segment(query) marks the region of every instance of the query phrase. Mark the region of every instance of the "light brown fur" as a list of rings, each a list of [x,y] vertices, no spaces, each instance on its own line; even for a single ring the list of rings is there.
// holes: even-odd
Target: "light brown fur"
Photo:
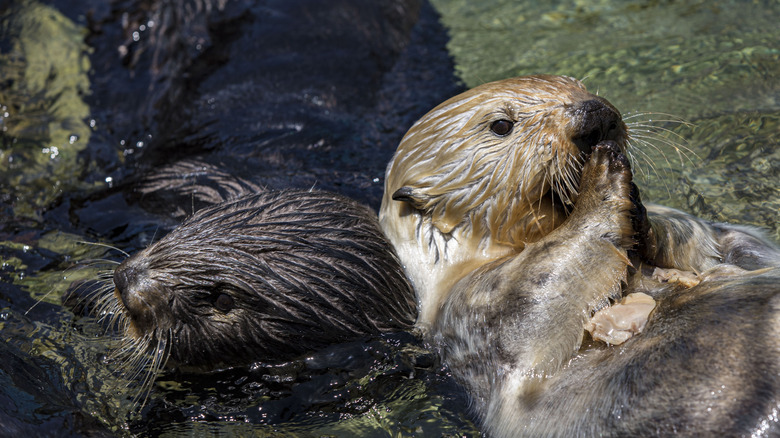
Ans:
[[[754,230],[726,224],[714,224],[665,207],[648,206],[647,215],[632,188],[632,174],[625,156],[628,134],[617,110],[570,78],[536,76],[489,83],[442,103],[411,128],[389,166],[380,220],[415,287],[420,306],[417,326],[439,346],[445,363],[470,393],[484,430],[492,437],[533,436],[775,436],[779,434],[780,382],[780,249]],[[615,347],[592,341],[584,329],[592,314],[626,292],[646,292],[657,302],[644,331]],[[654,267],[691,271],[696,278],[695,286],[659,282],[650,276]],[[510,134],[498,135],[490,130],[496,120],[510,120],[515,124]]]
[[[616,110],[604,100],[587,92],[580,82],[570,78],[554,76],[530,76],[486,84],[449,99],[421,118],[406,134],[388,168],[380,217],[383,229],[406,264],[405,268],[417,291],[420,302],[419,326],[425,327],[435,319],[436,310],[451,286],[467,272],[506,255],[517,253],[561,224],[566,216],[565,207],[553,200],[550,190],[553,186],[564,201],[576,201],[578,180],[583,157],[572,139],[580,128],[578,119],[579,103],[595,99]],[[490,123],[502,119],[514,120],[516,127],[508,136],[499,137],[490,132]],[[415,204],[393,201],[392,196],[401,188],[409,188]],[[614,140],[625,150],[625,126],[621,121]]]

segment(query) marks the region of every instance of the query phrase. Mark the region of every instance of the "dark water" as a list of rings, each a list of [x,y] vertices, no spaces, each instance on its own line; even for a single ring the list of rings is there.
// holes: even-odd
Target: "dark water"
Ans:
[[[429,436],[469,434],[475,431],[465,411],[466,399],[436,359],[414,336],[404,333],[337,346],[288,363],[263,362],[247,367],[202,374],[171,373],[158,378],[146,403],[132,402],[136,391],[117,376],[109,354],[112,342],[93,318],[74,315],[61,299],[71,287],[96,278],[118,260],[157,239],[195,209],[245,189],[296,187],[335,190],[379,207],[385,166],[406,128],[429,108],[460,90],[446,46],[447,35],[431,5],[415,0],[373,2],[341,1],[57,1],[0,1],[0,261],[0,327],[4,341],[0,361],[0,428],[4,435],[57,436],[109,435],[176,436],[197,434],[299,436]]]
[[[433,0],[433,6],[414,0],[362,1],[180,0],[164,2],[133,0],[0,0],[0,333],[0,429],[8,436],[108,436],[120,434],[175,436],[201,434],[283,436],[455,436],[475,434],[464,397],[432,354],[411,335],[399,334],[342,345],[287,363],[262,362],[247,368],[204,374],[170,373],[159,378],[141,412],[132,411],[133,391],[114,375],[106,355],[110,345],[93,319],[75,316],[61,299],[72,283],[95,278],[108,264],[89,264],[90,260],[122,260],[121,252],[83,242],[98,242],[132,253],[158,238],[193,210],[231,193],[227,187],[314,187],[339,191],[378,208],[385,165],[407,127],[428,109],[467,86],[514,75],[544,72],[585,78],[588,87],[611,100],[628,116],[639,113],[670,132],[654,134],[662,154],[650,147],[638,154],[643,198],[676,206],[709,218],[766,227],[775,238],[780,238],[779,138],[780,134],[780,6],[770,1],[588,1],[550,2]]]

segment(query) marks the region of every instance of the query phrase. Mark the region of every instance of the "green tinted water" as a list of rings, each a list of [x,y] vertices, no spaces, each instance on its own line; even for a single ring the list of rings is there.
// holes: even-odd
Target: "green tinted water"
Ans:
[[[79,179],[84,163],[78,163],[78,153],[88,144],[91,132],[88,106],[82,98],[89,93],[89,48],[83,41],[87,31],[53,8],[30,0],[14,1],[9,8],[0,11],[0,35],[5,46],[0,54],[0,190],[20,200],[14,206],[15,216],[37,217],[40,210],[56,199],[63,190],[73,190],[84,185]]]
[[[456,62],[458,73],[468,87],[507,77],[537,73],[563,74],[583,79],[590,90],[610,100],[628,117],[635,113],[657,113],[642,117],[681,136],[668,135],[674,142],[691,150],[680,158],[674,148],[657,141],[664,155],[646,146],[636,154],[643,199],[674,206],[712,219],[767,227],[776,240],[780,240],[780,153],[777,148],[780,134],[780,25],[780,1],[605,1],[591,0],[536,2],[497,0],[474,2],[466,0],[433,0],[451,34],[450,51]],[[685,120],[691,125],[657,122],[669,118],[666,113]]]

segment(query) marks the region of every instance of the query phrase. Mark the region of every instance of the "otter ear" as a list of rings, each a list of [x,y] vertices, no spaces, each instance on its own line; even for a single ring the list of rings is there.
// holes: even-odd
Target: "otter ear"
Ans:
[[[398,201],[409,203],[414,208],[418,210],[426,210],[428,206],[429,197],[425,195],[422,190],[413,188],[408,186],[404,186],[395,191],[392,195],[392,199]]]
[[[394,192],[391,199],[407,203],[413,208],[431,216],[432,224],[444,234],[448,234],[453,230],[457,223],[446,218],[441,211],[437,213],[432,205],[433,201],[432,197],[425,192],[424,189],[415,188],[408,186],[404,186]]]

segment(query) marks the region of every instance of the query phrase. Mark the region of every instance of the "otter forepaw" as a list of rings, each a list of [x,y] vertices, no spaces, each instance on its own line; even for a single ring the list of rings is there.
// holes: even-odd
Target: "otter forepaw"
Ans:
[[[676,283],[688,288],[695,286],[701,282],[701,277],[691,271],[686,271],[675,269],[664,269],[655,267],[651,277],[653,280],[665,283]]]
[[[602,196],[605,201],[609,198],[621,198],[630,200],[632,175],[628,160],[614,141],[602,141],[594,147],[590,158],[586,163],[583,169],[580,196],[591,194],[591,195]]]
[[[598,221],[598,228],[609,227],[602,233],[621,246],[630,247],[633,243],[634,230],[631,219],[634,206],[632,198],[632,174],[629,161],[614,141],[603,141],[594,147],[591,156],[583,168],[579,195],[573,215],[584,216],[584,220],[592,224]]]
[[[631,213],[631,217],[632,227],[634,231],[634,240],[635,244],[632,250],[629,251],[631,258],[637,257],[641,259],[649,260],[655,251],[655,240],[648,216],[647,210],[642,202],[639,189],[634,182],[631,182],[631,189],[630,196],[633,206]]]

